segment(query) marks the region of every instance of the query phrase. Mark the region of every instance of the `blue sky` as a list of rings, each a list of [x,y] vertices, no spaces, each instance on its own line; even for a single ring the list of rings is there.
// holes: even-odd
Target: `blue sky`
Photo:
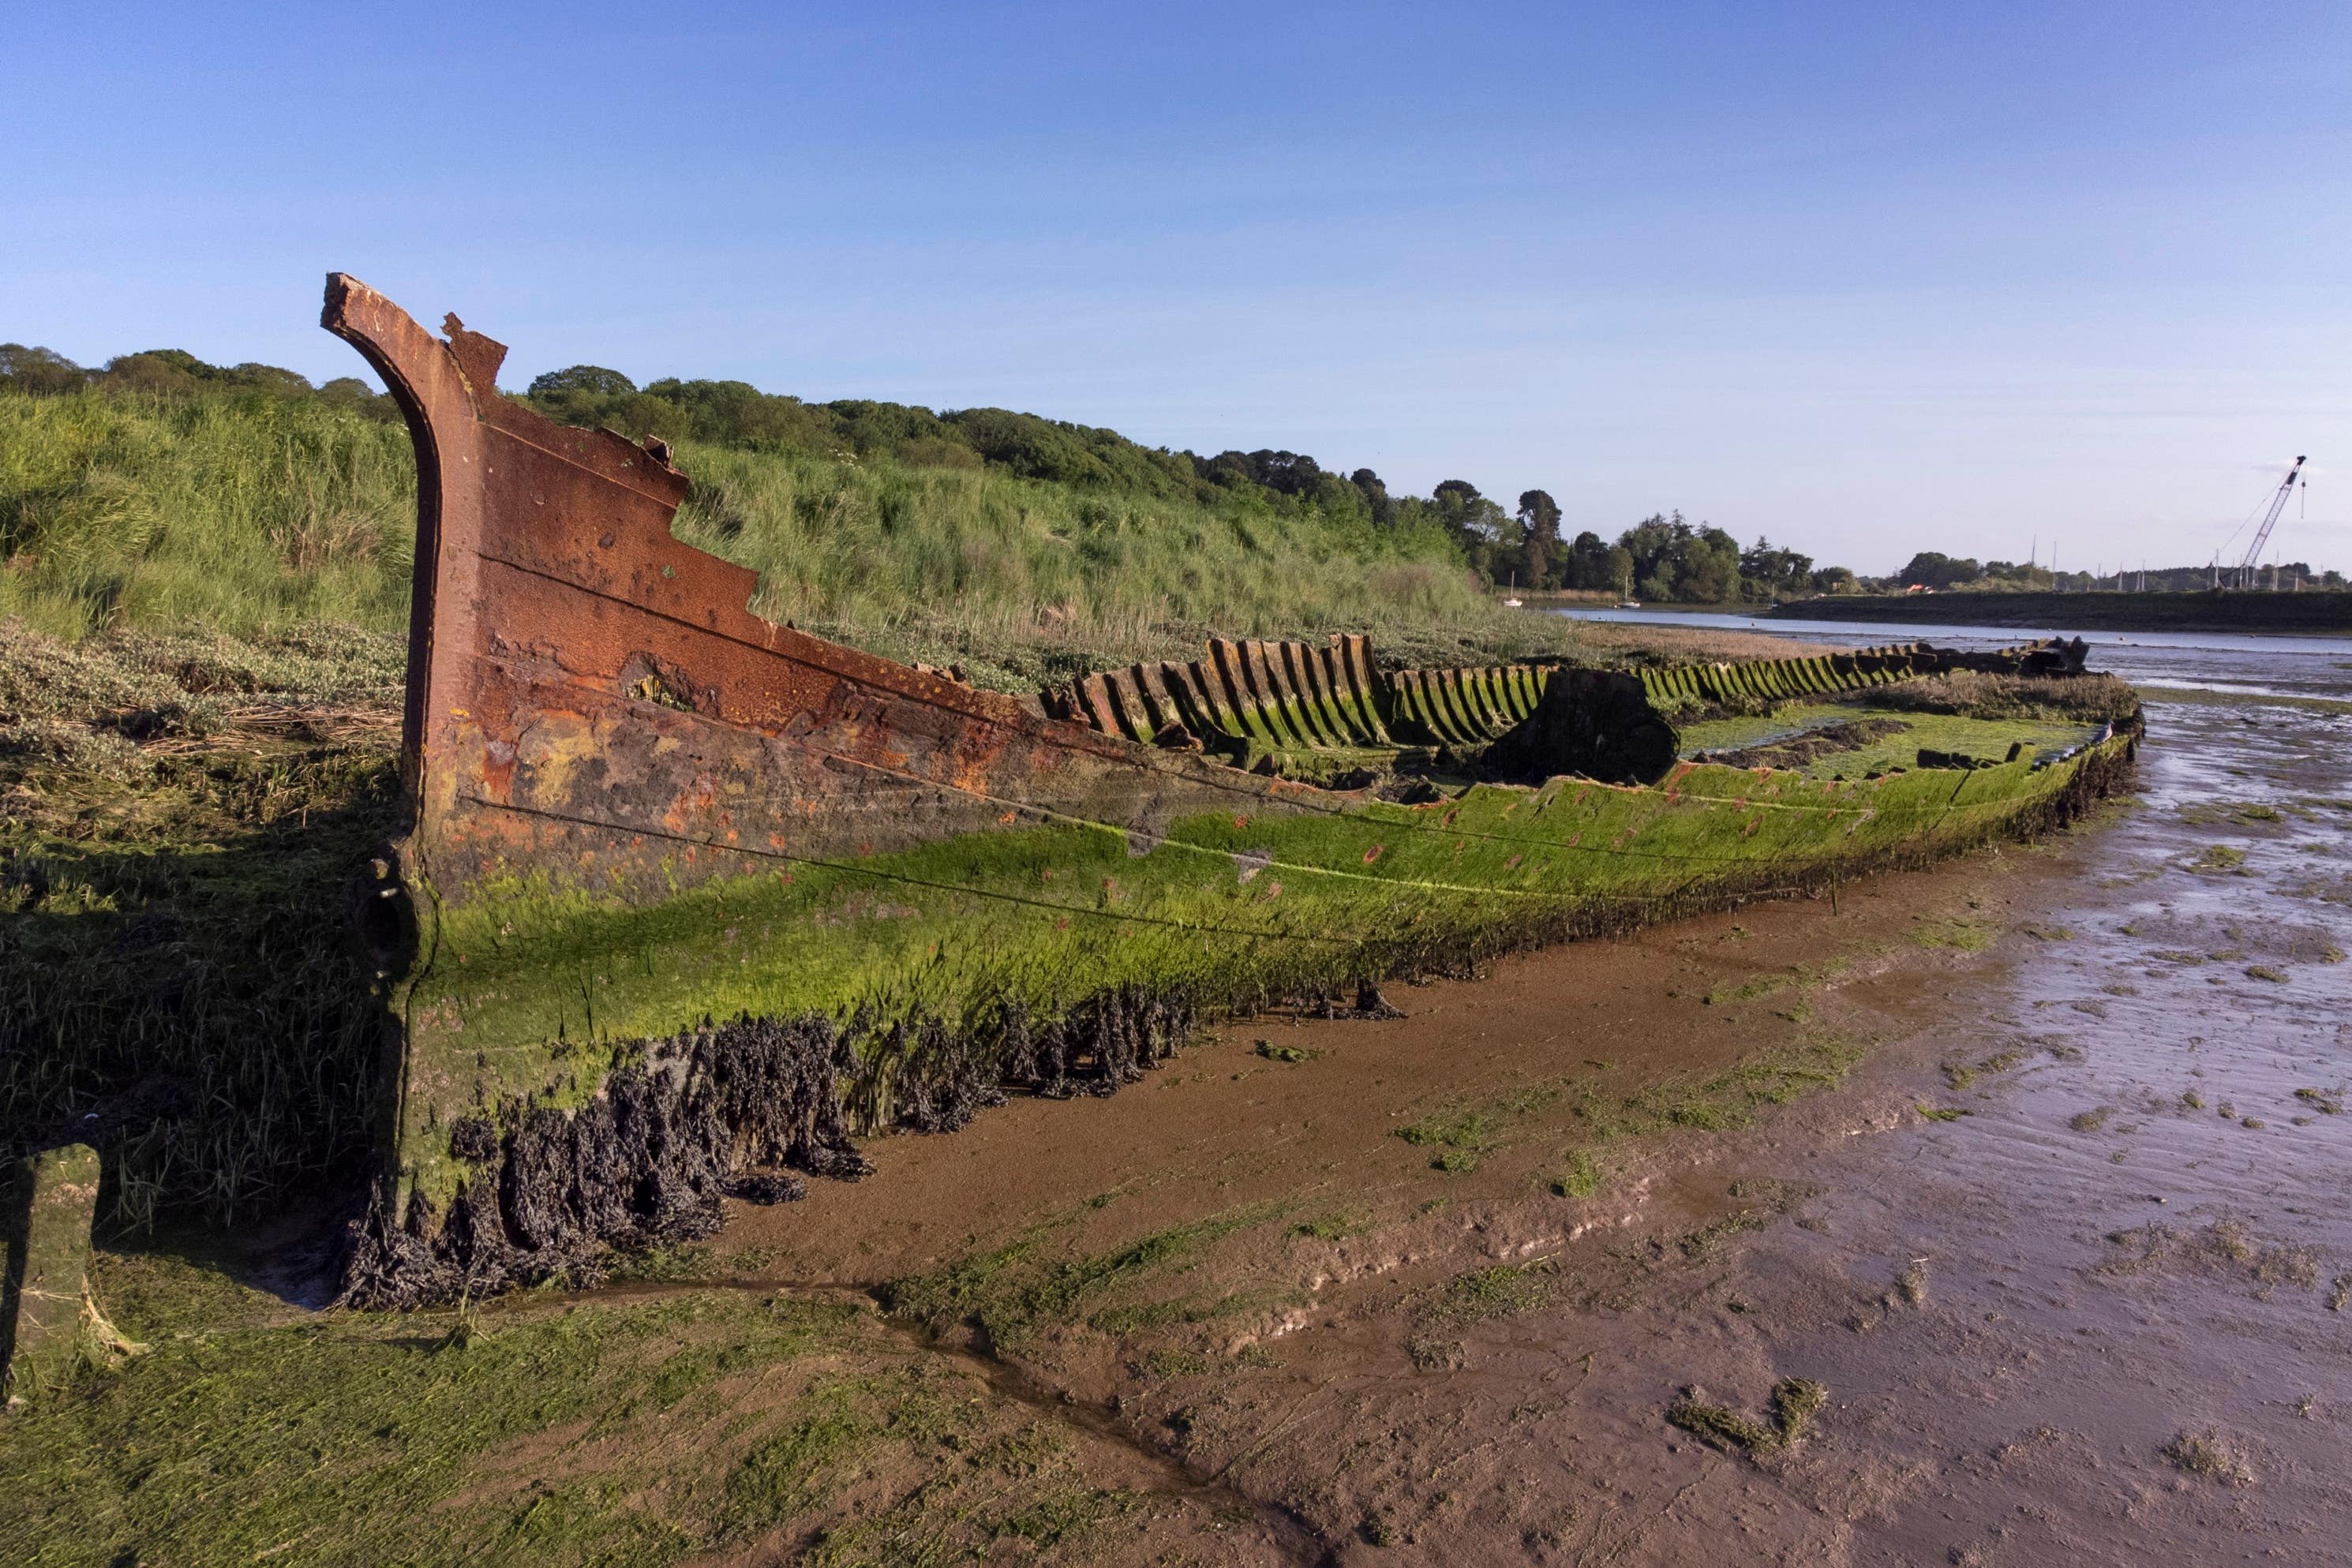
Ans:
[[[92,361],[149,346],[355,374],[357,359],[314,326],[321,274],[346,268],[435,322],[448,308],[510,345],[513,377],[586,360],[635,374],[734,377],[799,395],[1021,407],[1194,450],[1285,446],[1417,492],[1457,476],[1508,499],[1537,485],[1604,534],[1664,508],[1879,571],[1922,548],[2015,559],[2038,537],[2065,567],[2203,560],[2298,452],[2315,458],[2307,521],[2281,525],[2287,555],[2352,567],[2352,9],[2317,5],[979,5],[133,6],[98,3],[19,17],[0,104],[0,334]]]

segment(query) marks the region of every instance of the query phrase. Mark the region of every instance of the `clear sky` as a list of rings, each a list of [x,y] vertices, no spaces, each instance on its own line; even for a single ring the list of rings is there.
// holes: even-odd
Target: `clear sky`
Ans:
[[[1031,410],[1197,451],[1284,446],[1419,493],[1456,476],[1507,499],[1538,485],[1603,534],[1666,508],[1875,572],[1924,548],[2014,559],[2038,537],[2063,568],[2204,560],[2299,452],[2315,459],[2307,519],[2281,525],[2287,557],[2352,565],[2352,5],[2336,4],[1118,5],[127,5],[22,9],[9,25],[0,118],[0,335],[88,361],[162,345],[328,375],[361,372],[357,358],[314,326],[322,273],[349,269],[434,323],[446,308],[509,344],[512,378],[586,360],[632,373],[742,378],[773,392]]]

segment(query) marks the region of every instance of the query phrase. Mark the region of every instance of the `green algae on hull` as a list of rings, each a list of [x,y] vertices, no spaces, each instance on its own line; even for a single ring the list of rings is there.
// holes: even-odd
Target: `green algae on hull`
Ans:
[[[1044,1093],[1108,1092],[1163,1057],[1202,1013],[1341,997],[1350,987],[1921,861],[2068,816],[2110,783],[2134,743],[2110,727],[2072,752],[2042,756],[2012,728],[1980,764],[1955,752],[1856,781],[1678,761],[1671,713],[1814,700],[1959,670],[2063,675],[2081,670],[2080,643],[1965,656],[1918,647],[1634,673],[1547,667],[1382,673],[1360,637],[1308,644],[1213,642],[1207,662],[1114,672],[1028,705],[762,621],[748,612],[754,578],[674,538],[686,484],[661,444],[558,427],[495,393],[502,347],[451,320],[446,342],[352,278],[335,277],[324,320],[382,371],[419,443],[420,522],[403,759],[407,825],[360,904],[392,998],[393,1088],[375,1207],[352,1232],[345,1293],[357,1303],[410,1303],[593,1270],[609,1243],[709,1235],[726,1191],[769,1201],[798,1195],[798,1178],[751,1167],[862,1175],[851,1135],[897,1126],[950,1131],[1012,1086]]]
[[[647,1041],[688,1033],[708,1019],[823,1016],[869,1019],[846,1091],[866,1132],[890,1126],[906,1062],[887,1024],[926,1016],[992,1050],[1009,1009],[1050,1018],[1120,989],[1181,995],[1212,1010],[1343,994],[1359,980],[1458,967],[1495,954],[1931,859],[2063,816],[2129,741],[2111,739],[2058,766],[2037,768],[2032,758],[1974,770],[1914,769],[1853,784],[1696,765],[1656,789],[1559,779],[1535,789],[1478,785],[1450,800],[1416,807],[1370,801],[1317,814],[1199,813],[1174,820],[1149,848],[1106,826],[1061,824],[971,835],[865,860],[770,862],[646,905],[532,879],[509,881],[439,909],[431,964],[407,992],[412,1058],[404,1133],[415,1192],[444,1206],[470,1173],[446,1147],[456,1121],[519,1103],[572,1109],[596,1095],[609,1069]]]

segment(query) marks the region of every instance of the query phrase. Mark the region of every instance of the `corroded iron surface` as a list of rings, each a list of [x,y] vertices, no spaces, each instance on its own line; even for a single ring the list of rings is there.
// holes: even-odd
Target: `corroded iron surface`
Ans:
[[[1212,643],[1206,660],[1110,672],[1032,704],[845,647],[751,614],[754,574],[677,541],[670,527],[690,487],[661,444],[555,425],[495,391],[503,348],[450,318],[437,339],[381,296],[338,274],[322,320],[376,366],[406,416],[418,459],[420,515],[403,758],[408,818],[367,909],[407,917],[370,921],[391,1006],[383,1175],[343,1265],[351,1301],[394,1305],[595,1270],[605,1248],[707,1235],[725,1197],[780,1202],[808,1175],[852,1177],[865,1167],[847,1140],[890,1127],[949,1131],[1006,1092],[1108,1092],[1166,1057],[1203,1013],[1278,1003],[1378,1009],[1380,977],[1461,969],[1487,956],[1916,861],[2072,814],[2128,760],[2128,739],[2105,737],[2056,768],[2015,747],[1999,766],[1954,758],[1849,782],[1680,761],[1670,713],[1745,706],[1961,668],[2063,668],[2069,651],[2038,646],[1970,661],[1921,648],[1643,673],[1538,666],[1382,673],[1365,641]]]
[[[486,880],[522,873],[604,892],[665,894],[748,861],[865,855],[964,831],[1063,814],[1149,829],[1150,819],[1181,804],[1238,795],[1259,809],[1304,786],[1247,776],[1042,716],[1024,704],[767,622],[747,610],[756,575],[677,541],[670,525],[689,487],[662,444],[553,424],[494,389],[505,348],[448,317],[440,340],[383,297],[341,273],[330,278],[322,324],[364,353],[404,409],[419,458],[420,518],[403,758],[415,812],[405,869],[443,901],[461,900]]]

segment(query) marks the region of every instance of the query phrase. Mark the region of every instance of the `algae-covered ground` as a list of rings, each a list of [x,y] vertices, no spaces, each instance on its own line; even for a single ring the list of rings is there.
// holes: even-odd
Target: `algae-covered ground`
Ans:
[[[358,1178],[373,1130],[374,977],[348,938],[352,893],[395,826],[396,755],[405,643],[392,632],[323,622],[247,635],[123,629],[72,642],[0,622],[0,1124],[28,1144],[97,1117],[110,1153],[106,1208],[114,1218],[142,1221],[164,1207],[225,1219],[333,1187],[339,1197]],[[1559,635],[1594,662],[1662,654],[1635,636],[1572,627]],[[1728,657],[1779,644],[1767,638],[1679,634],[1663,651],[1675,657]]]
[[[1526,1207],[1540,1228],[1609,1208],[1717,1135],[1756,1127],[1845,1082],[1870,1046],[1847,1019],[1792,1021],[1791,996],[1822,996],[1833,976],[1790,972],[1776,1001],[1698,1049],[1623,1038],[1616,1060],[1507,1047],[1446,1015],[1558,986],[1532,958],[1490,987],[1451,982],[1407,992],[1409,1019],[1339,1025],[1266,1020],[1227,1028],[1108,1103],[1025,1103],[950,1139],[885,1140],[881,1177],[784,1210],[743,1212],[720,1245],[649,1255],[602,1291],[531,1291],[442,1312],[385,1316],[302,1308],[285,1230],[235,1239],[175,1228],[102,1248],[94,1285],[119,1329],[147,1347],[126,1367],[0,1421],[0,1530],[35,1563],[232,1563],[283,1554],[316,1563],[1315,1562],[1330,1547],[1328,1513],[1238,1482],[1260,1461],[1232,1450],[1234,1415],[1303,1373],[1283,1343],[1354,1278],[1357,1320],[1417,1376],[1459,1364],[1466,1338],[1597,1288],[1537,1247],[1494,1263],[1468,1217]],[[1685,1270],[1721,1244],[1794,1211],[1793,1191],[1768,1180],[1696,1215],[1664,1213],[1621,1284]],[[1847,973],[1941,951],[1882,925],[1853,925],[1836,951]],[[1750,977],[1760,955],[1731,923],[1709,933],[1708,970]],[[1720,1011],[1694,976],[1676,976],[1668,1007]],[[1618,949],[1613,969],[1656,970],[1655,958]]]
[[[351,1170],[373,1136],[370,1062],[377,1037],[372,978],[348,940],[351,888],[394,830],[402,650],[393,638],[319,625],[265,640],[126,633],[76,647],[16,627],[0,628],[0,1126],[26,1144],[70,1133],[105,1145],[110,1216],[137,1222],[165,1207],[225,1218]]]
[[[1475,978],[1390,988],[1402,1019],[1234,1019],[1108,1102],[1017,1101],[952,1137],[875,1140],[876,1177],[778,1209],[740,1209],[718,1244],[647,1257],[606,1287],[397,1316],[310,1312],[280,1300],[277,1238],[165,1234],[102,1249],[98,1290],[143,1355],[1,1426],[0,1528],[29,1563],[1340,1563],[1698,1560],[1727,1538],[1761,1560],[1851,1564],[1895,1560],[2221,1561],[2249,1546],[2322,1547],[2344,1415],[2315,1370],[2340,1353],[2341,1226],[2293,1220],[2336,1144],[2324,1066],[2300,1061],[2151,1054],[2168,1105],[2114,1078],[2113,1040],[2201,998],[2160,989],[2159,968],[2204,991],[2203,971],[2144,951],[2190,939],[2155,901],[2231,899],[2184,870],[2157,886],[2111,873],[2218,837],[2264,859],[2324,841],[2340,812],[2142,815],[2122,865],[2089,833],[1775,904],[1502,961]],[[2156,1143],[2194,1134],[2238,1216],[2223,1224]],[[2289,1213],[2247,1211],[2227,1175],[2253,1157],[2298,1184]],[[2312,977],[2335,976],[2323,952],[2248,931],[2246,953]],[[2076,1009],[2084,997],[2142,1011],[2113,1024]],[[2220,1312],[2232,1332],[2180,1335]]]
[[[1751,712],[1708,711],[1685,714],[1678,726],[1683,755],[1790,770],[1814,779],[1857,779],[1920,765],[1922,752],[1997,761],[2021,742],[2050,756],[2082,747],[2109,724],[2128,722],[2138,702],[2130,687],[2111,676],[2027,677],[1961,672],[1891,686],[1866,688],[1839,696],[1786,702]]]
[[[324,1312],[320,1239],[364,1166],[375,982],[344,938],[350,888],[391,823],[398,655],[391,639],[324,627],[254,641],[126,634],[70,645],[14,629],[5,642],[8,991],[4,1061],[12,1126],[100,1124],[110,1161],[96,1294],[142,1355],[0,1423],[0,1536],[38,1563],[810,1561],[1318,1562],[1340,1542],[1389,1551],[1419,1527],[1391,1516],[1380,1446],[1330,1437],[1328,1450],[1365,1474],[1323,1490],[1260,1485],[1234,1410],[1322,1375],[1284,1357],[1336,1280],[1371,1281],[1381,1298],[1334,1321],[1394,1353],[1384,1378],[1443,1375],[1486,1332],[1679,1273],[1799,1208],[1778,1176],[1650,1214],[1659,1228],[1586,1280],[1549,1242],[1654,1185],[1699,1142],[1771,1126],[1847,1082],[1876,1036],[1871,1019],[1832,1017],[1824,995],[1854,973],[1979,949],[1969,912],[1884,919],[1830,946],[1799,935],[1763,964],[1738,924],[1708,927],[1721,952],[1688,965],[1672,936],[1511,962],[1538,994],[1496,1042],[1474,1019],[1486,988],[1440,983],[1398,1023],[1237,1023],[1108,1103],[1020,1102],[950,1140],[878,1139],[879,1179],[738,1218],[720,1249],[636,1256],[598,1292],[533,1292],[404,1317]],[[1623,975],[1622,1010],[1560,1034],[1597,965]]]

